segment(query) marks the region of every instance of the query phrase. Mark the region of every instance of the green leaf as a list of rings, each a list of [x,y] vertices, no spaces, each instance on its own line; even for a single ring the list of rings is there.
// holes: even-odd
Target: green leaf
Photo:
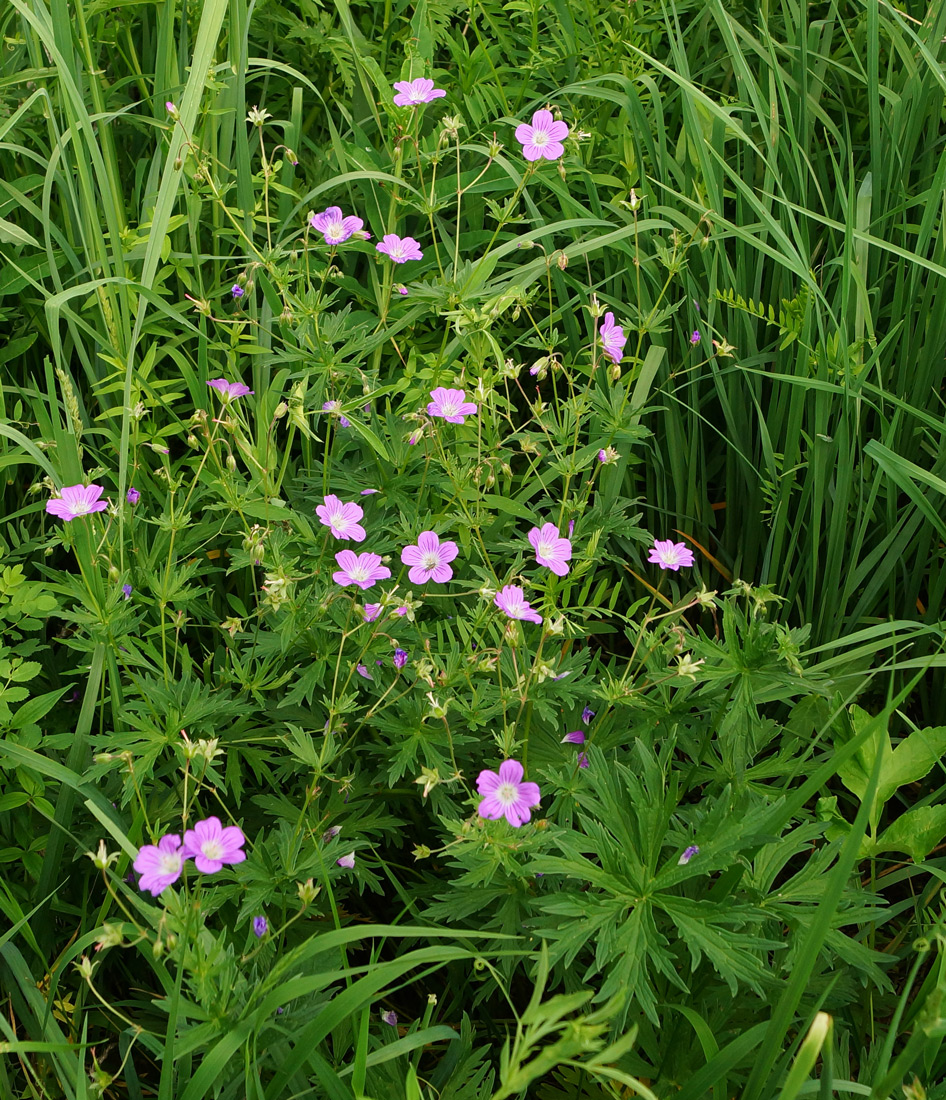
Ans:
[[[885,831],[873,847],[873,852],[896,851],[909,853],[915,862],[921,862],[946,836],[946,805],[938,805],[913,808],[900,815]]]

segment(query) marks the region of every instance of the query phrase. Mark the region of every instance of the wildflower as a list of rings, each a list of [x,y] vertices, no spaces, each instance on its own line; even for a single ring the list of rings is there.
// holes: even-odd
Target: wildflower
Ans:
[[[261,938],[268,932],[268,923],[266,917],[261,915],[255,917],[253,920],[253,931],[257,938]]]
[[[610,446],[605,449],[599,450],[598,457],[598,461],[605,465],[615,464],[620,456],[618,451],[614,448]]]
[[[392,1027],[396,1027],[398,1022],[398,1016],[392,1009],[381,1014],[382,1022]]]
[[[666,540],[655,540],[654,545],[650,550],[648,559],[650,563],[658,564],[663,569],[677,571],[682,567],[694,566],[694,557],[692,551],[688,549],[684,543],[675,543],[668,539]]]
[[[691,345],[697,345],[701,339],[701,335],[699,330],[694,330],[690,337],[690,341]]]
[[[364,224],[363,220],[353,215],[344,216],[340,207],[330,207],[322,212],[311,216],[309,223],[316,231],[322,233],[325,243],[331,245],[337,245],[345,242],[357,231],[362,230]]]
[[[376,581],[391,577],[390,569],[381,564],[381,556],[367,552],[356,555],[352,550],[344,550],[334,555],[340,569],[333,574],[333,579],[337,584],[345,586],[354,584],[363,589],[370,588]]]
[[[337,859],[336,862],[338,865],[348,869],[354,868],[355,862],[355,853],[352,852]]]
[[[186,853],[181,851],[181,840],[178,835],[168,834],[160,839],[157,845],[146,845],[141,847],[133,864],[134,870],[140,874],[139,889],[149,891],[155,898],[180,878]]]
[[[577,760],[578,768],[589,768],[589,762],[587,754],[583,752],[578,754]]]
[[[323,504],[316,507],[316,513],[321,523],[329,528],[333,536],[337,539],[351,540],[359,543],[364,541],[366,537],[365,529],[359,523],[363,516],[363,509],[355,503],[343,503],[336,495],[326,495]]]
[[[402,617],[408,614],[410,610],[409,606],[404,605],[396,608],[394,612],[397,616]],[[412,620],[413,622],[413,615]]]
[[[370,495],[377,494],[380,490],[373,488],[368,488],[360,491],[360,495]]]
[[[678,865],[687,865],[693,857],[699,854],[700,850],[699,846],[695,845],[690,845],[683,851],[678,860]]]
[[[474,403],[466,401],[465,390],[451,389],[439,387],[432,391],[430,395],[433,400],[427,405],[427,411],[430,416],[442,418],[450,423],[461,424],[465,422],[464,418],[469,415],[475,415],[479,407]]]
[[[338,413],[339,417],[339,423],[342,428],[348,428],[351,426],[349,420],[343,415],[339,411],[341,407],[341,402],[334,400],[328,400],[323,405],[323,411],[330,413]]]
[[[525,600],[523,590],[519,587],[507,584],[494,598],[494,604],[502,610],[509,618],[539,623],[543,621],[541,615],[531,609],[530,604]]]
[[[583,730],[576,730],[566,734],[560,743],[569,743],[579,745],[585,744],[586,736]]]
[[[498,774],[488,770],[481,771],[477,779],[477,791],[485,796],[478,806],[478,812],[481,817],[492,820],[505,816],[510,825],[517,828],[531,819],[531,808],[540,802],[540,791],[536,782],[522,782],[524,771],[522,765],[515,760],[506,760],[500,765]]]
[[[365,679],[373,681],[373,676],[369,672],[367,668],[363,663],[356,664],[356,671]]]
[[[369,623],[376,620],[381,610],[381,604],[366,604],[363,609],[364,621]]]
[[[68,523],[78,517],[105,510],[108,502],[100,499],[104,487],[93,484],[87,486],[77,485],[61,488],[60,495],[46,502],[45,511]]]
[[[394,288],[397,293],[402,296],[408,296],[409,292],[407,287],[398,283]]]
[[[122,585],[122,589],[123,595],[125,600],[128,600],[132,594],[133,589],[132,585],[126,583]]]
[[[236,300],[240,299],[244,296],[245,292],[244,288],[238,284],[234,284],[231,289],[231,294],[233,299]]]
[[[173,120],[179,118],[179,112],[177,106],[171,101],[166,101],[165,107],[167,112]]]
[[[454,560],[459,552],[456,543],[449,541],[440,542],[438,535],[432,531],[423,531],[418,537],[417,543],[403,548],[401,552],[401,562],[410,566],[409,579],[414,584],[423,584],[433,580],[437,583],[445,583],[453,577],[453,571],[448,563]]]
[[[523,156],[531,163],[539,159],[556,160],[564,154],[564,147],[561,143],[568,136],[569,128],[564,122],[554,120],[550,110],[539,110],[533,114],[531,124],[520,124],[515,131],[516,140],[522,145]]]
[[[434,87],[434,81],[426,78],[418,78],[411,81],[399,81],[394,83],[394,88],[397,93],[393,99],[395,105],[412,107],[428,103],[435,99],[445,97],[447,91]]]
[[[615,323],[613,312],[606,312],[604,319],[604,323],[600,326],[599,333],[604,353],[616,364],[620,362],[623,355],[623,350],[627,340],[623,328]]]
[[[131,487],[127,490],[126,497],[127,502],[133,506],[137,504],[140,499],[140,491],[133,487]]]
[[[595,716],[596,712],[590,709],[590,707],[586,705],[582,712],[581,718],[584,723],[588,725]]]
[[[381,243],[376,244],[376,250],[387,255],[394,263],[402,263],[412,260],[421,260],[423,255],[418,242],[411,236],[402,238],[395,234],[385,234]]]
[[[236,864],[245,860],[246,854],[242,849],[245,842],[244,834],[238,826],[223,827],[217,816],[212,816],[196,823],[193,830],[187,830],[184,835],[183,853],[185,857],[194,856],[196,868],[203,873],[212,874],[221,870],[224,864]]]
[[[399,670],[402,669],[407,662],[408,658],[408,652],[401,648],[396,648],[393,657],[393,661],[395,668]]]
[[[567,574],[569,570],[568,562],[572,556],[572,546],[568,539],[560,537],[558,527],[551,523],[546,523],[540,528],[533,528],[528,535],[529,541],[535,551],[537,563],[548,568],[559,577]]]
[[[243,396],[255,393],[241,382],[230,382],[223,378],[208,380],[207,385],[216,390],[220,393],[224,403]]]

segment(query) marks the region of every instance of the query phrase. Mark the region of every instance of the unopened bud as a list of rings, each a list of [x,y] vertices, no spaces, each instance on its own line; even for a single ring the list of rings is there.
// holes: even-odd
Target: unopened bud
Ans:
[[[186,443],[189,448],[194,449],[198,449],[199,445],[198,439],[193,433],[189,433],[186,439]]]
[[[613,364],[608,371],[608,375],[611,382],[616,382],[620,380],[622,372],[619,364]]]
[[[288,404],[285,402],[280,402],[274,411],[274,418],[278,420],[286,416],[288,409]]]
[[[237,463],[235,457],[231,452],[227,456],[226,463],[227,469],[231,472],[235,472],[237,468]]]

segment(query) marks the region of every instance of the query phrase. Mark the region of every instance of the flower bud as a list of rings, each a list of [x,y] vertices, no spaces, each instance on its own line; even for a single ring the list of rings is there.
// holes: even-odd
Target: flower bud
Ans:
[[[320,892],[321,887],[316,887],[312,878],[308,878],[305,883],[297,883],[297,889],[299,898],[303,906],[307,906],[313,902]]]
[[[235,457],[231,452],[227,456],[226,463],[227,469],[231,472],[235,472],[237,468],[237,463]]]

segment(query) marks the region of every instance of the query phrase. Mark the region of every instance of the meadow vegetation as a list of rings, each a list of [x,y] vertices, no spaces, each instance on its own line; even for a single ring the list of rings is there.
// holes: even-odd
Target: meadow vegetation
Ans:
[[[946,497],[945,6],[865,0],[546,0],[257,0],[6,0],[0,9],[0,458],[4,523],[0,533],[0,1097],[60,1100],[496,1100],[946,1098],[944,622]]]

